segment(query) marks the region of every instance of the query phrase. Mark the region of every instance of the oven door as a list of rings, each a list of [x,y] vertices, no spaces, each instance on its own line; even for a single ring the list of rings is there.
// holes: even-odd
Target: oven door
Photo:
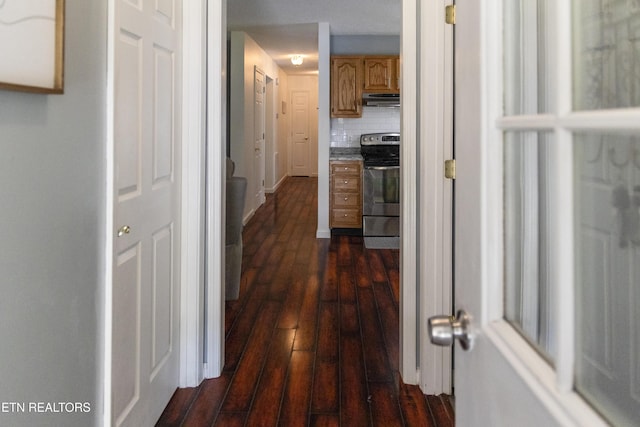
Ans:
[[[363,216],[399,216],[400,210],[400,166],[364,166],[363,189]]]

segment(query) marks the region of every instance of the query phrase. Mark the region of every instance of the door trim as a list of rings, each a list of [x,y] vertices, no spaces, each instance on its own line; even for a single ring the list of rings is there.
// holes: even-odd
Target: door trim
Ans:
[[[420,117],[418,124],[422,149],[419,154],[419,180],[421,189],[418,203],[420,239],[421,260],[417,260],[420,291],[419,330],[418,344],[420,349],[420,386],[424,394],[450,394],[452,390],[452,347],[437,347],[430,344],[425,326],[429,317],[444,313],[452,314],[453,262],[453,181],[444,177],[444,160],[453,159],[453,26],[445,24],[443,13],[447,4],[451,4],[453,0],[444,0],[440,2],[421,2],[419,14],[421,39],[419,44],[420,48],[420,104],[419,111],[428,112]]]
[[[204,205],[205,201],[204,184],[205,123],[203,118],[205,107],[204,89],[205,85],[204,75],[205,59],[204,52],[206,28],[205,24],[206,0],[192,2],[185,2],[183,9],[183,138],[182,227],[182,265],[180,314],[181,330],[180,350],[181,354],[180,367],[180,387],[196,387],[204,377],[204,285],[205,281],[204,274]]]
[[[401,49],[402,80],[401,89],[402,93],[401,200],[402,241],[401,254],[401,299],[400,303],[401,329],[401,372],[404,383],[419,384],[423,392],[429,394],[451,393],[451,349],[431,346],[426,339],[426,321],[429,316],[451,312],[452,275],[452,184],[444,179],[443,163],[445,159],[452,158],[453,137],[452,132],[453,105],[452,100],[452,31],[444,22],[444,9],[450,0],[428,4],[414,0],[403,0],[402,44]],[[422,81],[420,96],[417,95],[418,80]],[[422,141],[422,151],[418,153],[418,140]],[[424,113],[420,116],[416,115],[418,110]],[[421,39],[417,37],[420,28]]]
[[[207,129],[207,161],[206,244],[206,284],[207,288],[205,329],[206,342],[205,378],[220,377],[224,364],[224,325],[225,307],[224,303],[225,263],[225,214],[224,205],[226,198],[226,99],[227,94],[226,77],[227,62],[226,11],[226,0],[208,2],[206,30],[207,42],[206,65],[207,97],[206,101],[207,109],[206,125]]]

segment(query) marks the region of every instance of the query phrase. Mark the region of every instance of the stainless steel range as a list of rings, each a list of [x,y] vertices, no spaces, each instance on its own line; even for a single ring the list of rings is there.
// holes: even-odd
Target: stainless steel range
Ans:
[[[373,248],[399,248],[400,215],[400,133],[377,133],[360,135],[361,151],[364,161],[363,188],[363,233],[366,247]]]

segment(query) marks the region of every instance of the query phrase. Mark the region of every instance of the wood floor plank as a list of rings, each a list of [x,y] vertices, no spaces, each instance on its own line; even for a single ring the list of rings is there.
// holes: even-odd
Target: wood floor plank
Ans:
[[[298,327],[294,344],[294,350],[314,350],[316,345],[317,327],[317,320],[319,301],[319,285],[317,277],[311,276],[308,280],[300,312]]]
[[[366,373],[368,381],[383,382],[391,382],[393,378],[388,359],[387,352],[379,319],[372,288],[358,288],[358,304],[360,315],[360,321]]]
[[[255,385],[258,381],[263,366],[265,362],[265,350],[271,341],[281,304],[273,301],[265,301],[262,306],[244,352],[236,370],[236,373],[230,386],[222,407],[222,412],[235,412],[248,410],[255,391]]]
[[[270,345],[266,363],[260,380],[256,387],[256,393],[247,418],[247,425],[252,426],[273,426],[277,424],[279,418],[281,398],[285,384],[285,380],[287,375],[295,333],[295,329],[277,329]]]
[[[235,370],[247,344],[247,342],[250,336],[267,292],[266,286],[255,286],[254,293],[245,306],[240,317],[227,336],[225,343],[225,370]]]
[[[340,339],[341,361],[340,359],[341,377],[341,424],[346,426],[369,425],[371,418],[368,404],[369,396],[367,388],[362,346],[359,335],[349,335],[343,334]]]
[[[390,364],[393,371],[398,371],[400,355],[399,317],[398,306],[394,303],[391,289],[387,283],[374,283],[374,293],[378,312],[382,326],[382,330]]]
[[[340,301],[343,302],[355,303],[357,298],[356,297],[356,286],[354,274],[353,270],[350,264],[346,266],[339,266],[338,270],[339,278],[339,289]]]
[[[334,414],[312,414],[310,422],[310,427],[339,427],[340,423],[339,416]]]
[[[367,250],[367,259],[371,273],[371,277],[373,282],[379,282],[388,281],[388,280],[384,265],[380,255],[380,251],[373,251]]]
[[[338,288],[337,265],[337,254],[332,251],[327,254],[326,268],[323,282],[321,290],[321,301],[337,301],[338,297]]]
[[[281,425],[292,426],[301,426],[308,425],[311,396],[312,375],[314,359],[314,354],[309,351],[294,351],[291,356],[289,371],[285,392],[283,397],[280,421]]]

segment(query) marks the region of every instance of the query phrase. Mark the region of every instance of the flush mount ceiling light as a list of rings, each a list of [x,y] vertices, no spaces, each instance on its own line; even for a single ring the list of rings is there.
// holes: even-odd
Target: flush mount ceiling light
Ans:
[[[303,56],[298,54],[291,56],[291,63],[296,66],[300,66],[303,62]]]

